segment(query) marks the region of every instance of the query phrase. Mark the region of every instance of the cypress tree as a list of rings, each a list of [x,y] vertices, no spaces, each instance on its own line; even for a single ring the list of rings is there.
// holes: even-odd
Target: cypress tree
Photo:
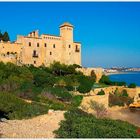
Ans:
[[[3,36],[0,30],[0,42],[3,38]]]
[[[3,41],[7,41],[5,42],[10,41],[9,35],[8,32],[4,32],[3,37]]]

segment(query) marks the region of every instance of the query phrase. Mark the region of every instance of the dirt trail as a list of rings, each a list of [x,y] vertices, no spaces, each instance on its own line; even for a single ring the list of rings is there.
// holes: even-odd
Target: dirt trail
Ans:
[[[58,129],[59,127],[59,122],[62,120],[64,120],[64,111],[53,111],[53,112],[30,119],[24,120],[8,120],[5,122],[0,122],[0,134],[2,134],[2,136],[0,137],[7,138],[53,138],[56,136],[53,133],[53,131]]]
[[[124,107],[116,107],[118,106],[109,108],[109,113],[108,117],[112,119],[119,119],[125,121],[126,121],[139,127],[140,127],[140,111],[138,112],[130,112],[130,110],[128,108]]]

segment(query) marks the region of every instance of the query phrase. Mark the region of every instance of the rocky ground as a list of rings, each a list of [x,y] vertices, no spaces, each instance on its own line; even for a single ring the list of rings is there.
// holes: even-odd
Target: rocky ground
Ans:
[[[59,127],[59,122],[64,119],[64,111],[51,111],[47,114],[43,115],[30,119],[24,120],[7,120],[3,122],[0,122],[0,134],[2,138],[53,138],[56,136],[53,133],[53,131],[58,129]]]

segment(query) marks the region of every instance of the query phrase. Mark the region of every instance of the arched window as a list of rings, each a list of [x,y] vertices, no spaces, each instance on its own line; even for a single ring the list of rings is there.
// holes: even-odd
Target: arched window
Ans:
[[[38,57],[38,55],[35,49],[33,52],[33,57]]]
[[[71,45],[69,45],[69,48],[71,48]]]
[[[53,48],[55,48],[55,44],[53,44]]]
[[[44,47],[47,47],[47,43],[44,43]]]
[[[34,50],[33,53],[33,55],[36,55],[36,50]]]
[[[37,47],[39,47],[39,43],[37,43]]]
[[[50,55],[52,55],[52,52],[50,52]]]

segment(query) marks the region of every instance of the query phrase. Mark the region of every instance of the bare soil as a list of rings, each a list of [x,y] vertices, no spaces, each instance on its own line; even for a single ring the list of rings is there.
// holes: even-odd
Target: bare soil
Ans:
[[[58,129],[59,128],[59,124],[61,120],[64,120],[64,111],[54,111],[47,114],[35,117],[31,119],[23,120],[7,120],[4,122],[0,122],[0,134],[2,138],[53,138],[55,137],[55,133],[54,135],[53,131]]]
[[[117,120],[115,119],[118,119],[124,121],[130,122],[129,123],[134,125],[140,127],[140,111],[132,112],[130,111],[128,107],[123,107],[115,106],[117,107],[113,107],[109,108],[108,113],[109,111],[108,116],[109,118]]]

